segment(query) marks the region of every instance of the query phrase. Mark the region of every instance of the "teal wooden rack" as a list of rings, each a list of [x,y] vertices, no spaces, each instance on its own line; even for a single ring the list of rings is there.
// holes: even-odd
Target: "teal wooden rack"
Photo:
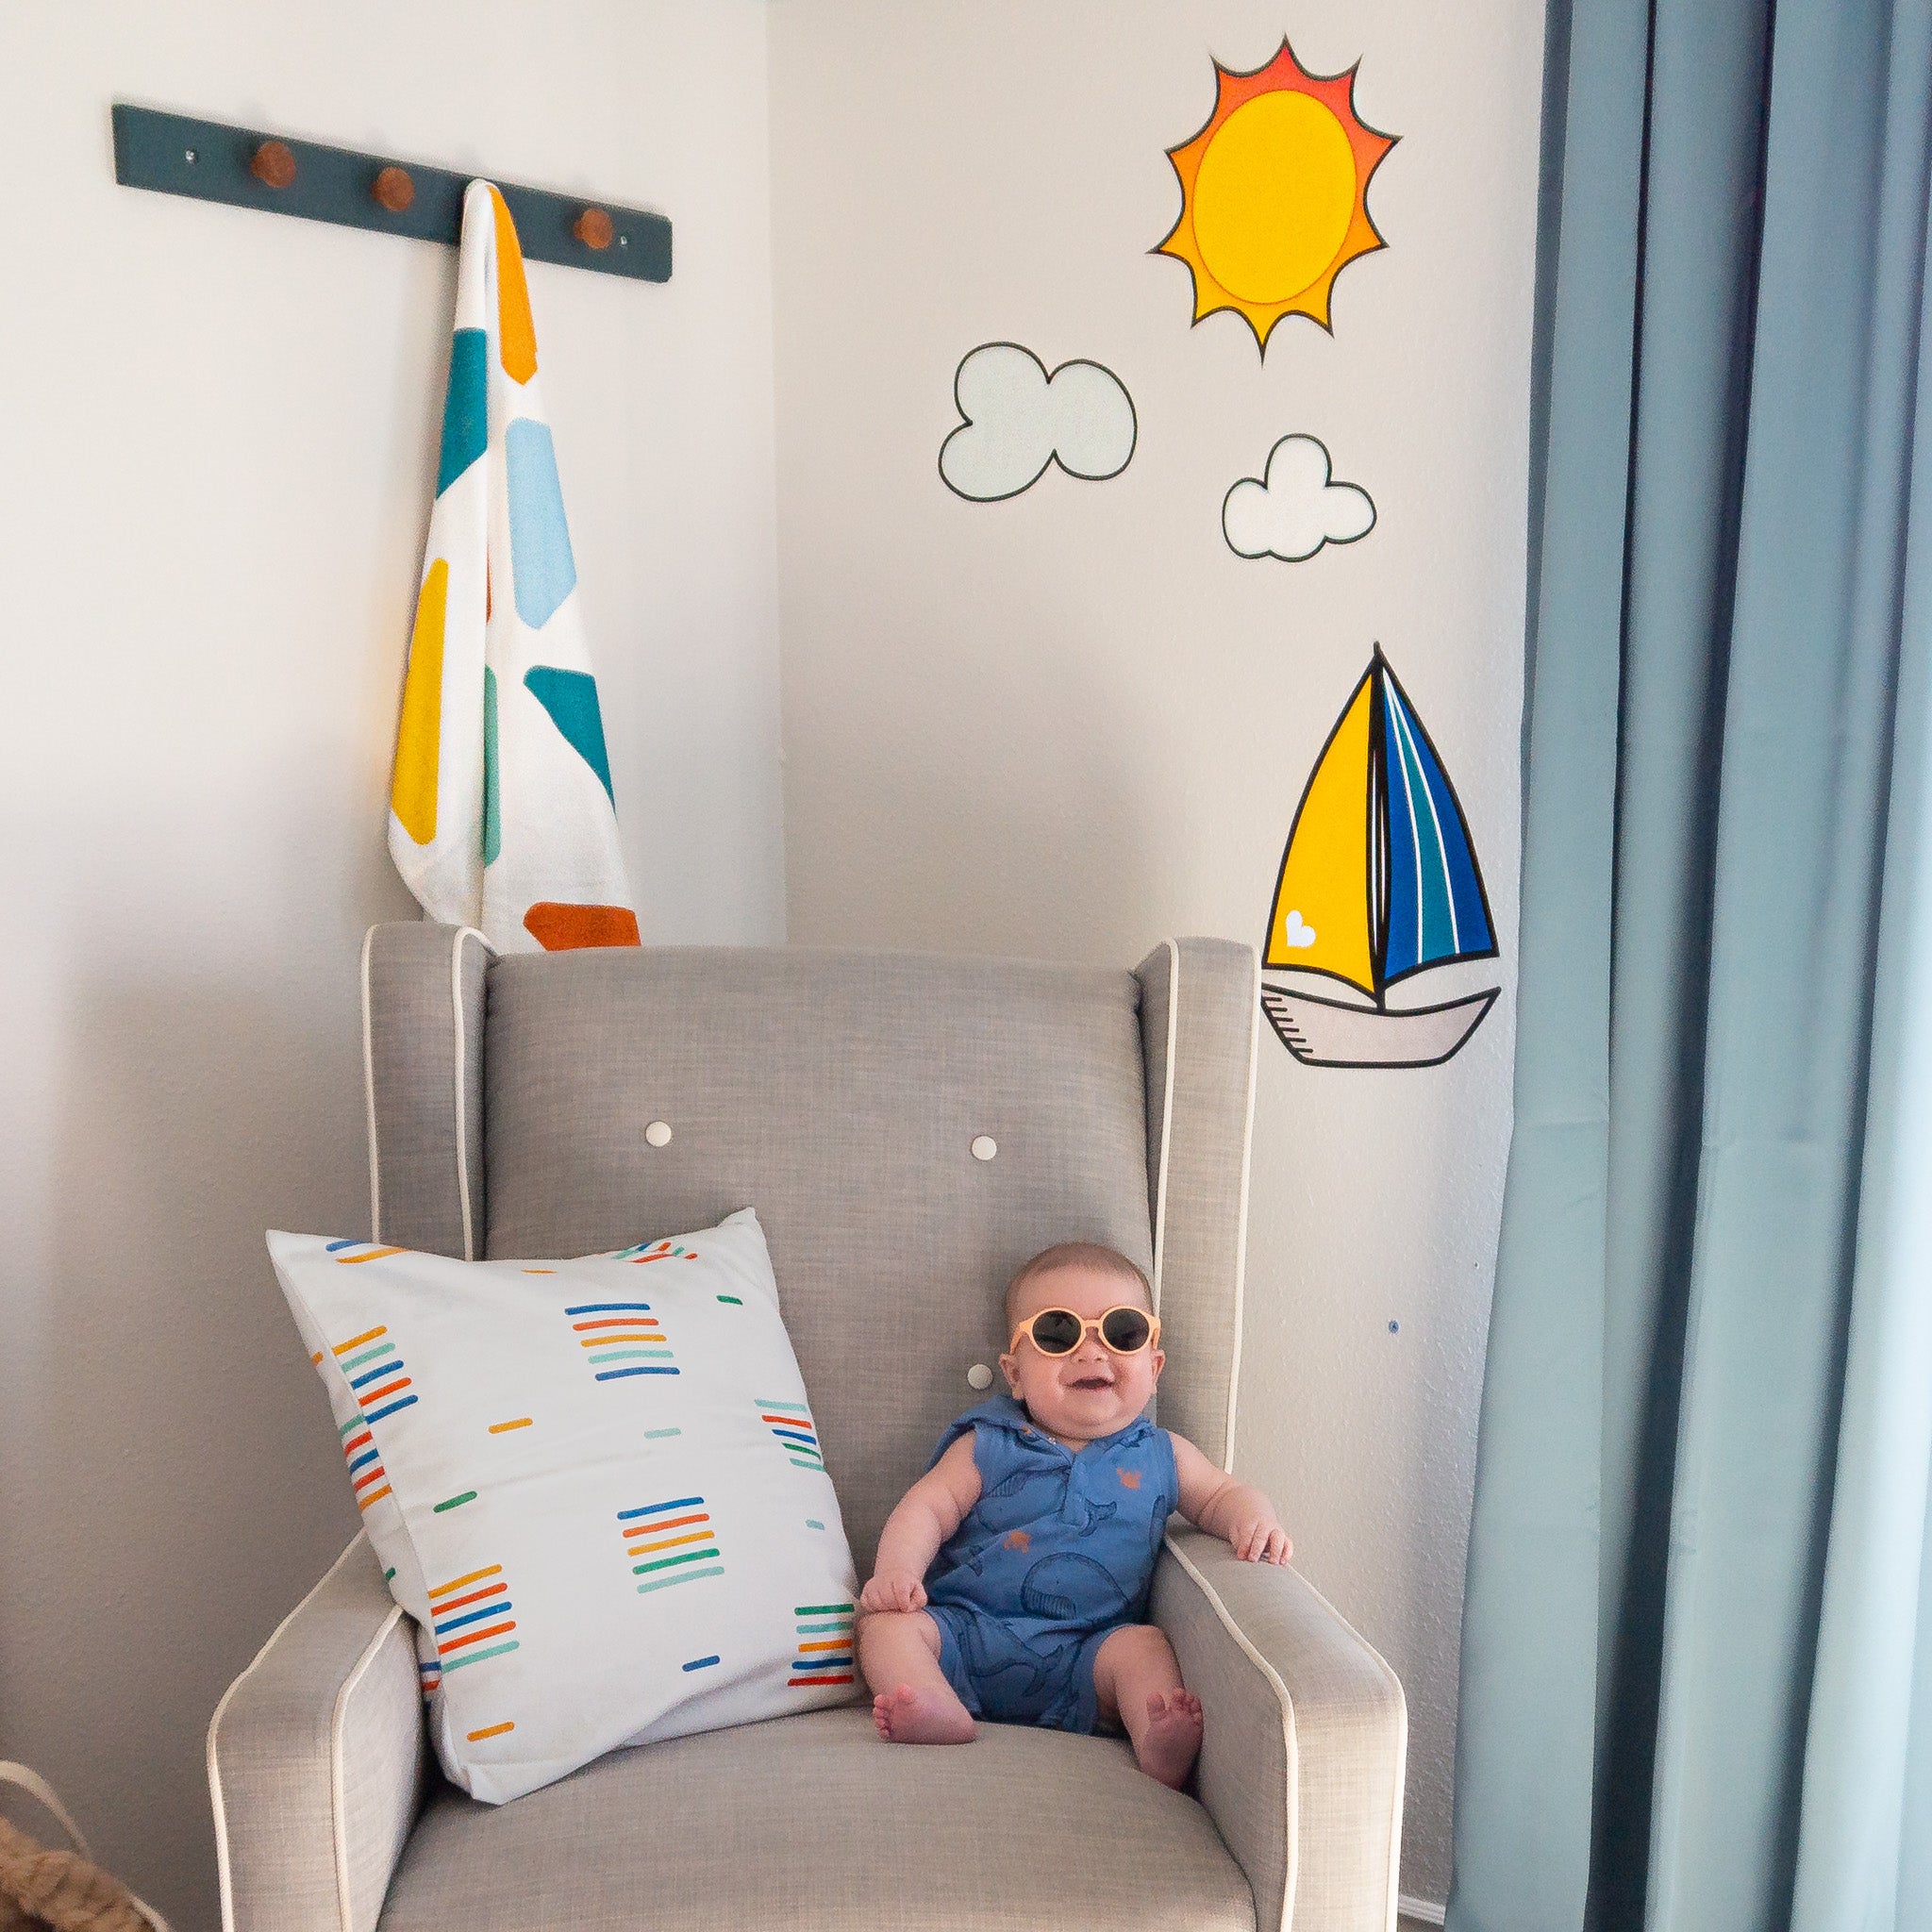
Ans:
[[[497,186],[515,222],[523,253],[528,258],[644,281],[666,282],[672,275],[672,224],[662,214],[520,186],[476,171],[453,171],[117,102],[112,108],[116,179],[123,185],[453,245],[459,240],[462,196],[471,180],[489,177]]]

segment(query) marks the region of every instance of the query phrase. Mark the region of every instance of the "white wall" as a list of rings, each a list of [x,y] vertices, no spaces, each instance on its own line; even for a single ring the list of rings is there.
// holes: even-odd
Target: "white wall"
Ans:
[[[68,1794],[98,1851],[186,1930],[216,1916],[202,1735],[220,1690],[355,1529],[321,1398],[265,1262],[264,1226],[361,1232],[367,1214],[354,962],[364,924],[411,912],[383,848],[390,752],[435,458],[454,284],[454,251],[116,188],[108,108],[117,96],[662,208],[675,223],[675,279],[661,289],[533,264],[532,298],[629,862],[647,939],[769,942],[784,936],[776,698],[765,12],[746,0],[559,0],[546,8],[455,0],[308,8],[76,0],[0,9],[0,171],[10,183],[0,317],[0,1754],[36,1761]]]
[[[791,941],[1029,954],[1128,966],[1169,932],[1261,937],[1284,840],[1309,767],[1377,639],[1385,645],[1449,764],[1473,825],[1504,946],[1501,967],[1453,969],[1505,997],[1458,1058],[1427,1073],[1312,1072],[1263,1041],[1237,1466],[1274,1491],[1298,1541],[1301,1565],[1399,1668],[1412,1720],[1405,1890],[1430,1901],[1445,1895],[1457,1624],[1481,1357],[1507,1128],[1513,984],[1529,331],[1542,12],[1541,0],[1474,0],[1466,7],[1164,0],[817,0],[773,9],[772,116],[789,924]],[[1193,328],[1187,270],[1153,256],[1179,204],[1165,149],[1193,135],[1215,101],[1210,55],[1246,70],[1273,56],[1284,28],[1317,73],[1362,62],[1357,103],[1366,121],[1404,137],[1373,183],[1371,209],[1391,246],[1345,270],[1335,288],[1335,335],[1291,319],[1260,362],[1247,326],[1226,314]],[[1056,473],[1012,502],[968,504],[935,473],[959,358],[998,338],[1114,369],[1136,400],[1140,446],[1117,481],[1080,484]],[[1291,429],[1319,434],[1380,510],[1367,540],[1296,565],[1237,559],[1218,525],[1223,494]]]

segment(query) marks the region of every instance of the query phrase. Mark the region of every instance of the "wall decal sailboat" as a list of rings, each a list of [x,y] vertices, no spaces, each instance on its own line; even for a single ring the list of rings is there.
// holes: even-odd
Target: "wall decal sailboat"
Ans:
[[[1498,956],[1490,909],[1467,822],[1436,748],[1378,646],[1321,752],[1298,806],[1278,875],[1263,958],[1264,968],[1329,976],[1368,996],[1368,1005],[1263,982],[1262,1007],[1285,1045],[1299,1061],[1313,1066],[1424,1067],[1446,1061],[1468,1041],[1499,994],[1495,986],[1432,1006],[1391,1008],[1386,997],[1390,987],[1448,963]]]

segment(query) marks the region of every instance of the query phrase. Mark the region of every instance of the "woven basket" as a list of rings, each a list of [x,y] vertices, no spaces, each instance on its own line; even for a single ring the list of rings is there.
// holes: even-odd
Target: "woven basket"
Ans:
[[[0,1932],[170,1932],[162,1916],[93,1864],[85,1838],[52,1789],[30,1767],[0,1759],[0,1783],[27,1791],[58,1823],[71,1842],[72,1850],[48,1850],[0,1817]]]

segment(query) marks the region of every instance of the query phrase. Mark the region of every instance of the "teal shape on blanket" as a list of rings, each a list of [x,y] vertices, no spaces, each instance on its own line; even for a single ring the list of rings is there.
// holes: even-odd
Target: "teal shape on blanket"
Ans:
[[[516,608],[523,621],[533,629],[541,629],[575,588],[576,577],[549,426],[530,418],[511,419],[506,430],[506,474]]]
[[[500,770],[499,763],[497,683],[493,671],[486,665],[484,672],[483,860],[486,866],[495,861],[501,849]]]
[[[439,496],[485,452],[487,445],[487,413],[486,391],[487,350],[485,331],[478,329],[460,329],[454,335],[442,429],[437,492]]]
[[[590,766],[614,803],[595,679],[588,674],[547,666],[535,666],[525,675],[525,685],[543,707],[563,737]]]

